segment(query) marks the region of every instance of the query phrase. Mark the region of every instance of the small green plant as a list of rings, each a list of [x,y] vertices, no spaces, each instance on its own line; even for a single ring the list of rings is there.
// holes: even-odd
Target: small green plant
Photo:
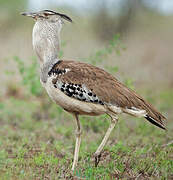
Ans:
[[[134,83],[132,79],[131,78],[127,78],[124,80],[124,84],[131,89],[134,90],[135,86],[134,88]]]
[[[118,55],[120,55],[122,50],[126,49],[125,48],[120,39],[120,35],[118,34],[116,34],[106,47],[102,48],[104,49],[97,50],[94,54],[89,56],[89,57],[86,59],[94,65],[98,65],[102,63],[108,56],[115,52]],[[117,67],[110,67],[112,68],[116,71],[118,70]],[[109,66],[108,68],[110,68]]]
[[[32,63],[29,65],[28,66],[24,64],[24,60],[23,62],[19,57],[15,56],[17,57],[14,57],[15,62],[16,61],[18,68],[20,74],[22,78],[22,84],[27,87],[30,93],[36,96],[40,96],[43,92],[43,90],[40,83],[39,76],[37,72],[38,72],[38,63],[36,62],[36,58],[32,58]]]
[[[120,38],[120,34],[116,34],[112,39],[107,46],[102,49],[98,50],[92,55],[89,56],[86,60],[93,64],[94,65],[99,65],[103,63],[105,59],[107,59],[111,54],[116,53],[116,55],[120,56],[121,55],[121,51],[126,49],[122,42]],[[118,72],[118,66],[109,66],[105,65],[104,68],[108,70],[111,74]],[[134,89],[134,84],[132,79],[130,78],[126,78],[124,82],[126,86],[130,88],[130,89]]]
[[[31,59],[31,63],[28,65],[25,64],[23,60],[16,56],[15,55],[14,59],[17,64],[18,69],[20,74],[22,78],[22,84],[28,89],[31,94],[37,96],[41,96],[43,93],[43,89],[40,82],[39,75],[38,71],[39,71],[38,63],[36,58],[35,57]],[[59,58],[62,58],[63,56],[63,50],[60,50],[59,54]],[[62,42],[62,47],[66,46],[66,42]],[[7,73],[10,74],[10,72]]]

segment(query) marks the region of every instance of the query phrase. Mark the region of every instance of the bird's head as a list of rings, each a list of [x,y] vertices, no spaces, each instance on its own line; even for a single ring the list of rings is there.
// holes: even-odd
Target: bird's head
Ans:
[[[32,17],[35,21],[41,20],[42,21],[46,21],[52,23],[57,23],[55,22],[63,24],[63,20],[68,20],[66,21],[72,22],[72,19],[66,15],[64,14],[58,13],[54,11],[50,10],[41,10],[43,11],[33,12],[25,12],[20,14],[28,17]]]
[[[33,47],[37,54],[40,60],[41,64],[44,62],[44,63],[50,60],[51,59],[55,59],[58,57],[60,40],[60,32],[65,20],[72,22],[71,18],[64,14],[58,13],[54,11],[48,10],[41,10],[43,11],[33,12],[25,12],[20,14],[28,17],[32,17],[35,21],[35,24],[33,28],[32,38],[33,46]]]

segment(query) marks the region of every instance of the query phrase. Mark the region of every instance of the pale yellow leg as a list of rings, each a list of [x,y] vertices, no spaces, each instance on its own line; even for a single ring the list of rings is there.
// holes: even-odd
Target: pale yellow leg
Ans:
[[[78,158],[80,145],[81,141],[81,132],[82,134],[81,129],[80,122],[77,114],[75,114],[76,124],[77,122],[76,137],[76,143],[75,147],[74,158],[72,168],[72,170],[73,172],[78,162]]]
[[[95,160],[95,165],[97,166],[98,163],[100,158],[101,153],[105,145],[106,144],[109,137],[117,122],[117,118],[115,117],[111,117],[112,119],[111,118],[111,123],[102,141],[98,148],[94,154]]]

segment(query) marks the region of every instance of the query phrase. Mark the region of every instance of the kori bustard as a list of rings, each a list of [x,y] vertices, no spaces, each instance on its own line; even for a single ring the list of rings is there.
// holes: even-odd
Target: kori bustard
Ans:
[[[71,18],[66,15],[49,10],[42,10],[44,11],[21,13],[25,16],[31,17],[35,20],[35,24],[33,28],[32,40],[33,42],[33,47],[38,57],[40,65],[40,81],[53,101],[65,110],[73,115],[76,120],[77,127],[76,134],[76,141],[72,171],[77,164],[80,144],[81,140],[81,127],[79,119],[79,115],[84,115],[97,116],[105,113],[109,115],[111,119],[110,125],[100,145],[94,155],[96,164],[98,162],[100,155],[118,119],[117,114],[126,113],[132,115],[132,116],[143,117],[153,124],[163,129],[165,129],[164,123],[165,117],[155,109],[140,96],[117,80],[116,78],[104,70],[89,64],[68,60],[62,60],[58,58],[59,54],[60,32],[63,25],[63,21],[66,20],[72,22]]]

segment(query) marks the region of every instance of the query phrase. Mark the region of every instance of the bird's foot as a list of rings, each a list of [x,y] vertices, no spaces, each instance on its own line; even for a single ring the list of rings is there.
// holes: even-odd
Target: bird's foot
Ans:
[[[97,167],[100,161],[101,155],[101,153],[97,154],[99,153],[94,153],[93,158],[94,156],[95,167]]]

